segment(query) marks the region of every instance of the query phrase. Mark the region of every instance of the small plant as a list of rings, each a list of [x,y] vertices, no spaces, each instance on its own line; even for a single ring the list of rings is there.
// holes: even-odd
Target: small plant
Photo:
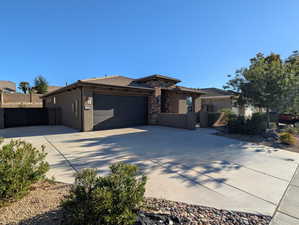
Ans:
[[[1,145],[4,141],[4,138],[2,137],[0,137],[0,143]]]
[[[294,135],[288,132],[281,132],[283,133],[279,133],[280,142],[284,144],[291,145],[295,145],[296,143],[296,139]]]
[[[44,178],[45,173],[48,171],[49,167],[48,163],[44,161],[46,154],[44,151],[44,147],[40,150],[34,147],[30,144],[23,141],[17,140],[12,140],[9,144],[3,145],[0,149],[0,204],[4,204],[6,202],[11,200],[20,198],[28,192],[30,185],[36,182],[42,178]]]
[[[234,115],[235,115],[233,111],[232,110],[228,108],[223,108],[225,109],[221,109],[219,112],[224,114],[224,116],[223,120],[224,120],[223,122],[227,124],[229,120],[230,117]]]
[[[111,166],[111,174],[104,177],[98,176],[96,175],[96,171],[92,169],[86,169],[78,173],[75,180],[75,184],[66,200],[62,202],[62,206],[65,212],[65,224],[80,225],[128,225],[133,224],[136,220],[136,213],[143,200],[145,190],[146,178],[145,176],[138,177],[138,167],[133,165],[129,165],[122,163],[118,163]]]
[[[290,133],[294,135],[298,135],[299,133],[299,127],[292,127],[288,126],[288,127],[284,129],[284,132],[286,132]]]
[[[208,115],[208,126],[210,127],[214,125],[214,124],[219,118],[221,114],[222,113],[214,112],[209,112]]]

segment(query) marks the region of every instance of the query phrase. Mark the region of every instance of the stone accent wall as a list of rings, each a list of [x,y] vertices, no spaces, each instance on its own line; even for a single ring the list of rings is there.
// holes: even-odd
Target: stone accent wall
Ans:
[[[172,81],[170,81],[162,79],[157,79],[153,80],[149,80],[142,83],[146,84],[148,86],[153,88],[158,87],[168,87],[172,86],[176,84],[176,82]]]
[[[154,94],[148,97],[148,123],[152,125],[154,125],[158,123],[158,115],[161,111],[161,88],[156,87],[155,90]]]
[[[164,114],[165,113],[177,113],[182,114],[187,113],[187,97],[191,95],[189,95],[184,93],[178,93],[171,91],[163,91],[163,106],[162,106]]]
[[[178,128],[188,129],[193,130],[196,128],[196,124],[197,120],[196,117],[196,113],[177,114],[175,113],[159,113],[158,116],[158,125],[167,126]]]

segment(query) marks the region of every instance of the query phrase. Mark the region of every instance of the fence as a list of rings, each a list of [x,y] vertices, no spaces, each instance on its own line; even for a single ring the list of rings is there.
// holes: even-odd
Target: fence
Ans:
[[[48,109],[46,108],[0,108],[0,128],[6,128],[24,126],[47,125],[57,125],[61,124],[61,110],[57,108]]]

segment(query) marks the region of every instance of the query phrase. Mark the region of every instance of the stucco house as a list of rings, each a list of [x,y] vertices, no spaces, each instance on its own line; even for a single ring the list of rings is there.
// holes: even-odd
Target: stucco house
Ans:
[[[16,84],[14,82],[10,81],[8,81],[0,80],[0,90],[1,92],[10,93],[15,93],[16,91]]]
[[[176,85],[181,81],[174,78],[161,75],[152,75],[137,79],[121,76],[110,76],[80,80],[72,84],[46,94],[43,97],[43,105],[47,108],[60,108],[61,112],[61,124],[83,131],[98,130],[127,127],[139,125],[154,124],[166,125],[191,129],[195,127],[196,119],[196,115],[201,109],[200,96],[204,93],[200,90]]]
[[[251,105],[241,106],[237,104],[237,99],[238,95],[235,92],[216,88],[202,88],[204,89],[200,89],[206,94],[203,96],[201,96],[201,105],[203,111],[206,112],[218,112],[222,110],[223,109],[228,109],[232,110],[235,114],[240,115],[242,115],[246,117],[250,117],[253,113],[263,111],[263,110],[257,107],[255,107]]]

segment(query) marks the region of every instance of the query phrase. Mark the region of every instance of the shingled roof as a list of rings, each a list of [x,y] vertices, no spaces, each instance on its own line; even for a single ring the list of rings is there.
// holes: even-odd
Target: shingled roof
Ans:
[[[229,91],[217,88],[202,88],[204,89],[199,89],[206,93],[205,97],[214,96],[216,97],[221,96],[231,96],[236,95],[236,93],[232,91]]]
[[[129,88],[142,89],[146,91],[153,91],[154,89],[146,84],[146,80],[147,81],[151,79],[163,79],[173,81],[174,85],[166,88],[162,88],[162,89],[167,90],[180,91],[201,94],[205,93],[204,91],[197,89],[193,88],[189,88],[181,86],[176,86],[175,84],[179,82],[180,82],[180,80],[173,78],[161,75],[153,75],[137,79],[135,79],[123,76],[116,75],[110,76],[98,77],[86,79],[79,80],[76,82],[72,84],[59,89],[52,92],[44,95],[44,97],[59,92],[82,85],[100,85],[105,86],[125,88]]]
[[[106,85],[118,86],[127,87],[139,87],[150,88],[144,84],[136,82],[136,80],[128,77],[116,75],[112,76],[108,76],[96,78],[92,78],[88,79],[80,80],[80,82],[87,83],[99,84]]]

